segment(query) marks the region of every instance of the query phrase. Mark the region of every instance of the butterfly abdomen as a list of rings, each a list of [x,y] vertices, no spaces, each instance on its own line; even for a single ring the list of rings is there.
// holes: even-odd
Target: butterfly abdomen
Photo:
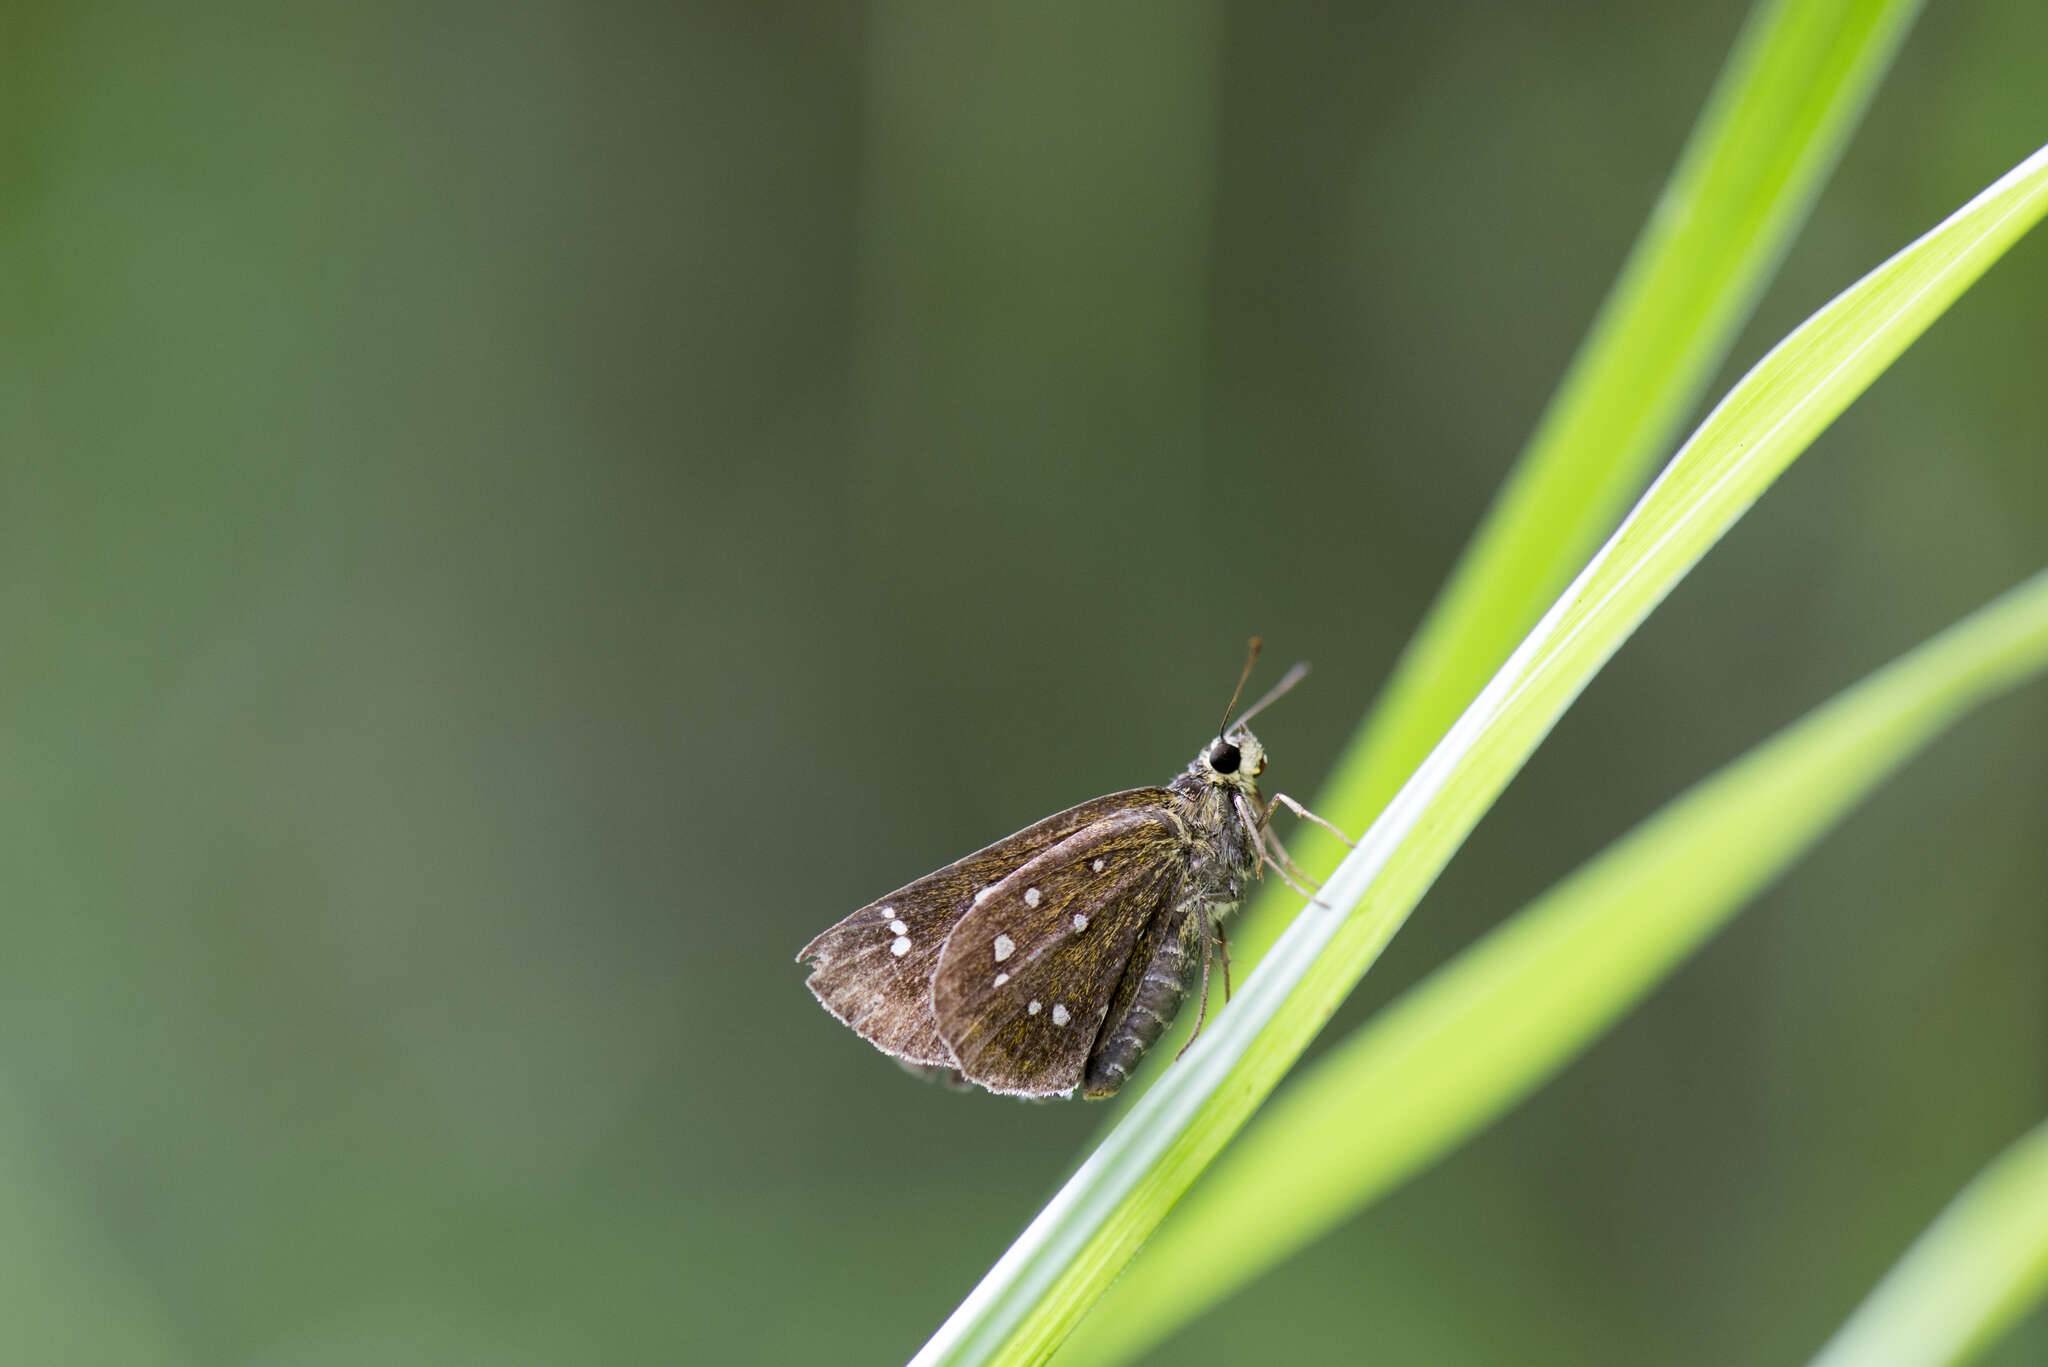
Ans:
[[[1182,800],[1184,825],[1194,833],[1186,886],[1180,902],[1132,961],[1136,977],[1120,986],[1087,1064],[1082,1090],[1091,1099],[1107,1098],[1117,1092],[1177,1015],[1212,951],[1212,927],[1235,909],[1257,858],[1252,840],[1225,794],[1202,785],[1175,783],[1174,788]]]
[[[1184,906],[1177,909],[1128,996],[1128,1004],[1117,1002],[1089,1058],[1082,1093],[1093,1100],[1112,1096],[1127,1081],[1140,1060],[1176,1017],[1200,964],[1202,917]]]

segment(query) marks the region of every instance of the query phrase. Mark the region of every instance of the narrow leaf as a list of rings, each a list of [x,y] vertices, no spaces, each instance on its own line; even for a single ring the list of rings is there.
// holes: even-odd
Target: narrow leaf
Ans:
[[[1846,811],[1961,715],[2048,666],[2048,573],[2044,571],[1844,693],[1686,793],[1394,1003],[1275,1099],[1189,1196],[1061,1352],[1062,1365],[1125,1362],[1449,1150],[1531,1092],[1593,1040],[1831,828]]]
[[[1813,1361],[1812,1367],[1928,1367],[1967,1361],[1997,1341],[2048,1291],[2048,1122],[2036,1127],[1994,1160],[1950,1204],[1912,1246]]]
[[[2048,208],[2048,148],[2043,148],[1928,234],[1834,300],[1764,358],[1714,411],[1612,537],[1479,695],[1386,809],[1194,1047],[1132,1109],[920,1352],[918,1362],[1038,1361],[1049,1354],[1296,1058],[1387,942],[1465,836],[1573,699],[1654,606],[1820,431]]]
[[[1568,372],[1476,534],[1318,799],[1320,812],[1347,831],[1363,830],[1468,703],[1616,519],[1670,444],[1796,234],[1918,11],[1920,0],[1763,0],[1747,22],[1670,178]],[[1275,891],[1257,901],[1233,930],[1233,956],[1255,964],[1293,914],[1295,903]],[[1342,847],[1311,827],[1296,852],[1318,877],[1335,863]]]

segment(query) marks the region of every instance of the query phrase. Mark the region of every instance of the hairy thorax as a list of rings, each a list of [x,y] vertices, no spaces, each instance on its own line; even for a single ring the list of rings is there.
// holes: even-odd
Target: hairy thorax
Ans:
[[[1248,792],[1207,781],[1193,774],[1183,774],[1168,786],[1182,802],[1182,815],[1191,838],[1185,903],[1206,905],[1217,916],[1229,913],[1242,898],[1246,880],[1253,874],[1257,860],[1255,837],[1246,825],[1239,801],[1256,811],[1258,803],[1257,787],[1247,784]]]

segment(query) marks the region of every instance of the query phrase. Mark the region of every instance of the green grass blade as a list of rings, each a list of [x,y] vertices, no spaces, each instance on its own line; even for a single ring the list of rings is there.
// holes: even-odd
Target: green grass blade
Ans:
[[[1142,1097],[920,1352],[921,1363],[1030,1362],[1048,1355],[1301,1052],[1393,934],[1456,848],[1572,700],[1655,605],[1812,439],[2048,208],[2048,148],[2044,148],[1807,321],[1759,363],[1712,413],[1606,544],[1487,685],[1333,874],[1318,902],[1304,909],[1185,1058]]]
[[[1558,391],[1472,541],[1317,800],[1321,813],[1347,831],[1364,830],[1608,530],[1671,442],[1800,226],[1919,10],[1918,0],[1763,0],[1746,25],[1662,194]],[[1254,965],[1294,913],[1292,901],[1275,893],[1257,900],[1233,930],[1233,957]],[[1335,864],[1342,848],[1322,833],[1305,828],[1297,854],[1318,877]]]
[[[2048,668],[2048,571],[2044,571],[1836,698],[1683,795],[1393,1004],[1269,1104],[1183,1204],[1062,1351],[1060,1362],[1081,1366],[1127,1361],[1403,1180],[1507,1110],[1570,1060],[1819,839],[1846,811],[1955,720],[2012,685]]]
[[[1926,1367],[1967,1361],[1997,1341],[2048,1289],[2048,1123],[2041,1124],[2003,1152],[1950,1203],[1815,1358],[1811,1367]]]

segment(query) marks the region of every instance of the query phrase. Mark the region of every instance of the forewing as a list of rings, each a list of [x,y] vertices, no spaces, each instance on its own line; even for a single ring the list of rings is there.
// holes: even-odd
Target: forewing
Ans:
[[[829,1012],[885,1052],[917,1065],[950,1067],[955,1060],[938,1032],[932,1005],[932,982],[947,935],[975,903],[975,898],[1032,859],[1082,830],[1124,811],[1156,808],[1170,796],[1161,788],[1143,788],[1104,796],[1058,813],[994,843],[861,908],[814,939],[796,958],[814,966],[806,983]]]
[[[1146,928],[1176,905],[1187,874],[1189,843],[1183,827],[1158,806],[1108,815],[1022,865],[961,919],[948,937],[931,988],[939,1035],[966,1079],[995,1092],[1031,1096],[1064,1095],[1079,1083],[1112,997]]]

